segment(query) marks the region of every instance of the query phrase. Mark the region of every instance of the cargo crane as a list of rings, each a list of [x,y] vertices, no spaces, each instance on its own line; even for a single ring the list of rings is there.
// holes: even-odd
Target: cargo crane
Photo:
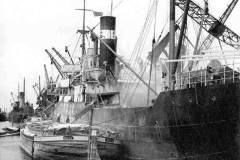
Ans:
[[[214,30],[214,28],[216,29],[219,25],[224,24],[232,12],[238,1],[239,0],[232,0],[232,1],[225,11],[219,19],[219,20],[215,22],[211,28],[208,30],[210,31]],[[206,50],[210,48],[212,43],[213,43],[213,42],[216,37],[219,41],[218,37],[220,36],[215,37],[210,33],[204,40],[200,46],[197,50],[197,51],[192,54],[202,54],[200,53],[202,50]],[[188,66],[189,70],[191,70],[193,66],[193,62],[191,61]],[[198,63],[197,61],[195,65],[199,64]],[[204,16],[206,16],[205,14]],[[220,41],[219,42],[220,44]]]
[[[206,20],[202,21],[202,18],[205,13],[205,10],[192,1],[190,1],[188,14],[197,24],[202,25],[203,29],[216,38],[228,45],[236,49],[239,49],[240,47],[240,43],[239,45],[240,38],[238,34],[237,34],[222,23],[223,22],[226,21],[226,20],[232,11],[237,2],[238,1],[235,1],[232,3],[231,4],[225,13],[223,14],[222,18],[223,19],[218,20],[214,17],[212,15],[208,14],[205,15],[205,19]],[[176,7],[177,5],[180,9],[184,10],[187,0],[176,0]],[[219,20],[222,20],[222,22],[221,21]]]
[[[216,29],[217,31],[219,26],[220,28],[220,25],[224,24],[232,12],[238,1],[239,0],[232,0],[232,1],[228,7],[222,15],[219,20],[215,22],[211,28],[210,27],[209,31],[214,32],[215,32]],[[209,49],[211,45],[214,40],[214,36],[211,35],[211,32],[203,42],[200,47],[200,50],[207,49]],[[219,34],[222,34],[220,33],[224,31],[222,31],[221,30]],[[218,38],[218,37],[219,36],[215,37]]]
[[[62,74],[61,67],[61,66],[57,61],[46,48],[45,51],[48,55],[50,57],[51,61],[54,65],[58,71],[62,78],[66,78],[66,76],[65,76],[63,72]]]
[[[50,82],[47,69],[45,63],[44,66],[45,77],[47,88],[50,84]]]
[[[72,58],[68,49],[68,46],[65,46],[65,51],[68,55],[70,59],[72,64],[74,65],[74,62]]]
[[[52,49],[62,61],[65,65],[69,65],[70,63],[61,55],[59,51],[58,51],[54,48],[52,48]]]

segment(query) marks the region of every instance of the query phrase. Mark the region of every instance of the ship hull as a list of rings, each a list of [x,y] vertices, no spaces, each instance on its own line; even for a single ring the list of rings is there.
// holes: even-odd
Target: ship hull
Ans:
[[[236,160],[240,159],[239,152],[240,141],[239,136],[239,127],[240,87],[238,83],[232,83],[230,84],[220,84],[205,86],[196,86],[192,88],[170,91],[160,93],[155,103],[152,107],[134,107],[136,108],[108,107],[98,108],[94,109],[93,124],[108,127],[120,133],[120,138],[122,142],[122,159],[142,159],[146,160],[179,159],[184,159],[217,160],[221,159],[228,160]],[[89,114],[87,114],[78,121],[84,122],[88,122],[89,118]]]
[[[48,137],[44,136],[30,136],[24,133],[23,129],[20,133],[20,136],[21,148],[33,157],[41,158],[45,158],[43,159],[54,157],[60,159],[80,159],[86,159],[86,158],[88,154],[88,137],[84,136],[72,136],[71,139],[66,139],[66,137],[62,136],[52,136]],[[118,144],[113,144],[104,142],[104,139],[100,139],[97,144],[98,153],[101,158],[107,160],[114,160],[116,154],[117,156],[118,154],[119,148]]]

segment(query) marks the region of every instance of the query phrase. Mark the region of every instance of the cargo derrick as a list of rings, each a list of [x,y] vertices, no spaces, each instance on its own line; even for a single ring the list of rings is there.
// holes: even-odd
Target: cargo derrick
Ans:
[[[74,64],[74,62],[71,56],[67,46],[65,46],[65,51],[68,55],[70,59],[72,64]]]
[[[52,49],[62,61],[65,65],[69,65],[70,63],[61,55],[59,51],[58,51],[54,48],[52,48]]]
[[[51,61],[54,65],[58,71],[62,78],[66,78],[65,74],[61,71],[61,66],[57,61],[46,48],[45,51],[48,55],[51,60]]]
[[[46,82],[47,87],[47,89],[50,84],[50,82],[48,73],[45,63],[44,65],[44,70]]]

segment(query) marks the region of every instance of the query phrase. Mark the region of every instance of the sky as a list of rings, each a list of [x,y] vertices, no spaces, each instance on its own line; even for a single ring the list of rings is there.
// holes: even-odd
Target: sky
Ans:
[[[20,85],[20,91],[21,91],[24,76],[26,80],[26,99],[35,105],[36,101],[36,95],[32,87],[34,83],[38,82],[38,76],[41,75],[41,83],[44,84],[44,70],[43,65],[46,64],[50,75],[56,76],[56,72],[49,59],[43,49],[50,49],[53,47],[57,48],[61,53],[64,53],[64,46],[72,44],[76,37],[76,30],[81,28],[82,24],[82,12],[74,9],[82,8],[83,0],[0,0],[0,107],[11,109],[10,102],[11,97],[10,93],[13,92],[16,100],[18,84]],[[116,33],[118,37],[118,54],[127,56],[131,53],[143,26],[150,0],[113,0],[113,5],[120,4],[117,8],[113,10],[113,15],[117,17],[117,26]],[[157,24],[157,32],[160,32],[167,21],[168,9],[169,0],[159,0]],[[110,12],[111,0],[87,0],[87,8],[103,12],[106,14]],[[219,17],[231,0],[209,0],[209,12],[216,17]],[[240,22],[238,22],[240,15],[240,4],[238,4],[226,24],[237,33],[240,34]],[[98,23],[99,18],[94,17],[89,12],[87,15],[87,25],[91,27]],[[195,2],[202,4],[204,0],[195,0]]]

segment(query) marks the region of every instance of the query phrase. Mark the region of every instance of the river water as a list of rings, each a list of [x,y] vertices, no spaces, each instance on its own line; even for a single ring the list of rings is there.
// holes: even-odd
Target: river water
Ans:
[[[0,160],[31,160],[32,158],[21,149],[19,143],[20,145],[20,140],[19,136],[12,136],[8,137],[0,137]],[[8,126],[11,124],[8,122],[0,122],[0,130],[1,132],[1,128],[6,127],[4,126]]]

